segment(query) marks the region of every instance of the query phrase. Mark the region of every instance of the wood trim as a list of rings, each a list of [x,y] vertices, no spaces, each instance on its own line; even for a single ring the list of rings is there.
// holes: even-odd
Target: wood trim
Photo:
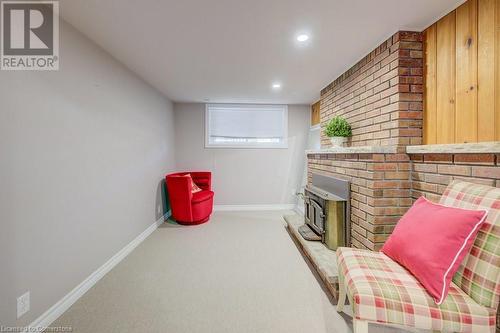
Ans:
[[[437,48],[437,29],[435,23],[424,32],[424,56],[425,60],[424,71],[424,115],[423,140],[425,144],[432,144],[437,143],[437,84],[436,80]]]
[[[311,127],[315,126],[319,124],[320,124],[320,101],[318,101],[311,106]]]

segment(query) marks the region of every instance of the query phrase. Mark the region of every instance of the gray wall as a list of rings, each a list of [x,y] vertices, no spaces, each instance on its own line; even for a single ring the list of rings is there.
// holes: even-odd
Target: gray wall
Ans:
[[[34,320],[92,273],[119,250],[162,216],[161,205],[160,183],[164,174],[174,169],[174,137],[172,104],[161,95],[72,28],[61,22],[61,66],[58,72],[0,72],[0,325],[25,325]],[[16,322],[16,298],[28,290],[31,292],[31,311]]]
[[[213,172],[213,186],[216,193],[215,204],[220,205],[290,204],[295,203],[297,199],[292,193],[299,189],[304,168],[305,154],[309,126],[310,106],[289,106],[288,111],[289,120],[288,141],[289,149],[224,149],[204,148],[204,137],[205,125],[204,120],[205,104],[180,103],[175,105],[176,164],[178,170],[209,170]]]

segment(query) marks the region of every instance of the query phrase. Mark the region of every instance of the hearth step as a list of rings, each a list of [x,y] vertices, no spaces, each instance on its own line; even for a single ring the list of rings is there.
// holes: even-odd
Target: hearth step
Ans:
[[[323,243],[315,241],[308,241],[303,238],[299,232],[299,228],[304,224],[304,217],[300,215],[295,214],[293,215],[284,215],[283,217],[292,236],[300,246],[303,252],[309,259],[330,292],[337,300],[338,294],[338,275],[337,260],[335,251],[329,250]]]
[[[298,231],[303,238],[308,241],[320,241],[322,240],[321,236],[317,235],[308,225],[304,224],[298,227]]]

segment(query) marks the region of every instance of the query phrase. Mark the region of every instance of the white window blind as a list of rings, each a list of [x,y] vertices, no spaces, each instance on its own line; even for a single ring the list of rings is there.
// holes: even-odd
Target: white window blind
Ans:
[[[288,122],[287,105],[261,105],[239,104],[207,104],[206,109],[206,147],[259,148],[287,148],[287,132]]]

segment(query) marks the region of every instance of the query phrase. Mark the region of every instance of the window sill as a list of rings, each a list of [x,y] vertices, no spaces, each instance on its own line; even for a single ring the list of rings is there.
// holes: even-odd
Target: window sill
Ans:
[[[209,145],[205,145],[205,149],[243,149],[241,150],[250,149],[288,149],[288,145],[215,145],[211,144]]]

